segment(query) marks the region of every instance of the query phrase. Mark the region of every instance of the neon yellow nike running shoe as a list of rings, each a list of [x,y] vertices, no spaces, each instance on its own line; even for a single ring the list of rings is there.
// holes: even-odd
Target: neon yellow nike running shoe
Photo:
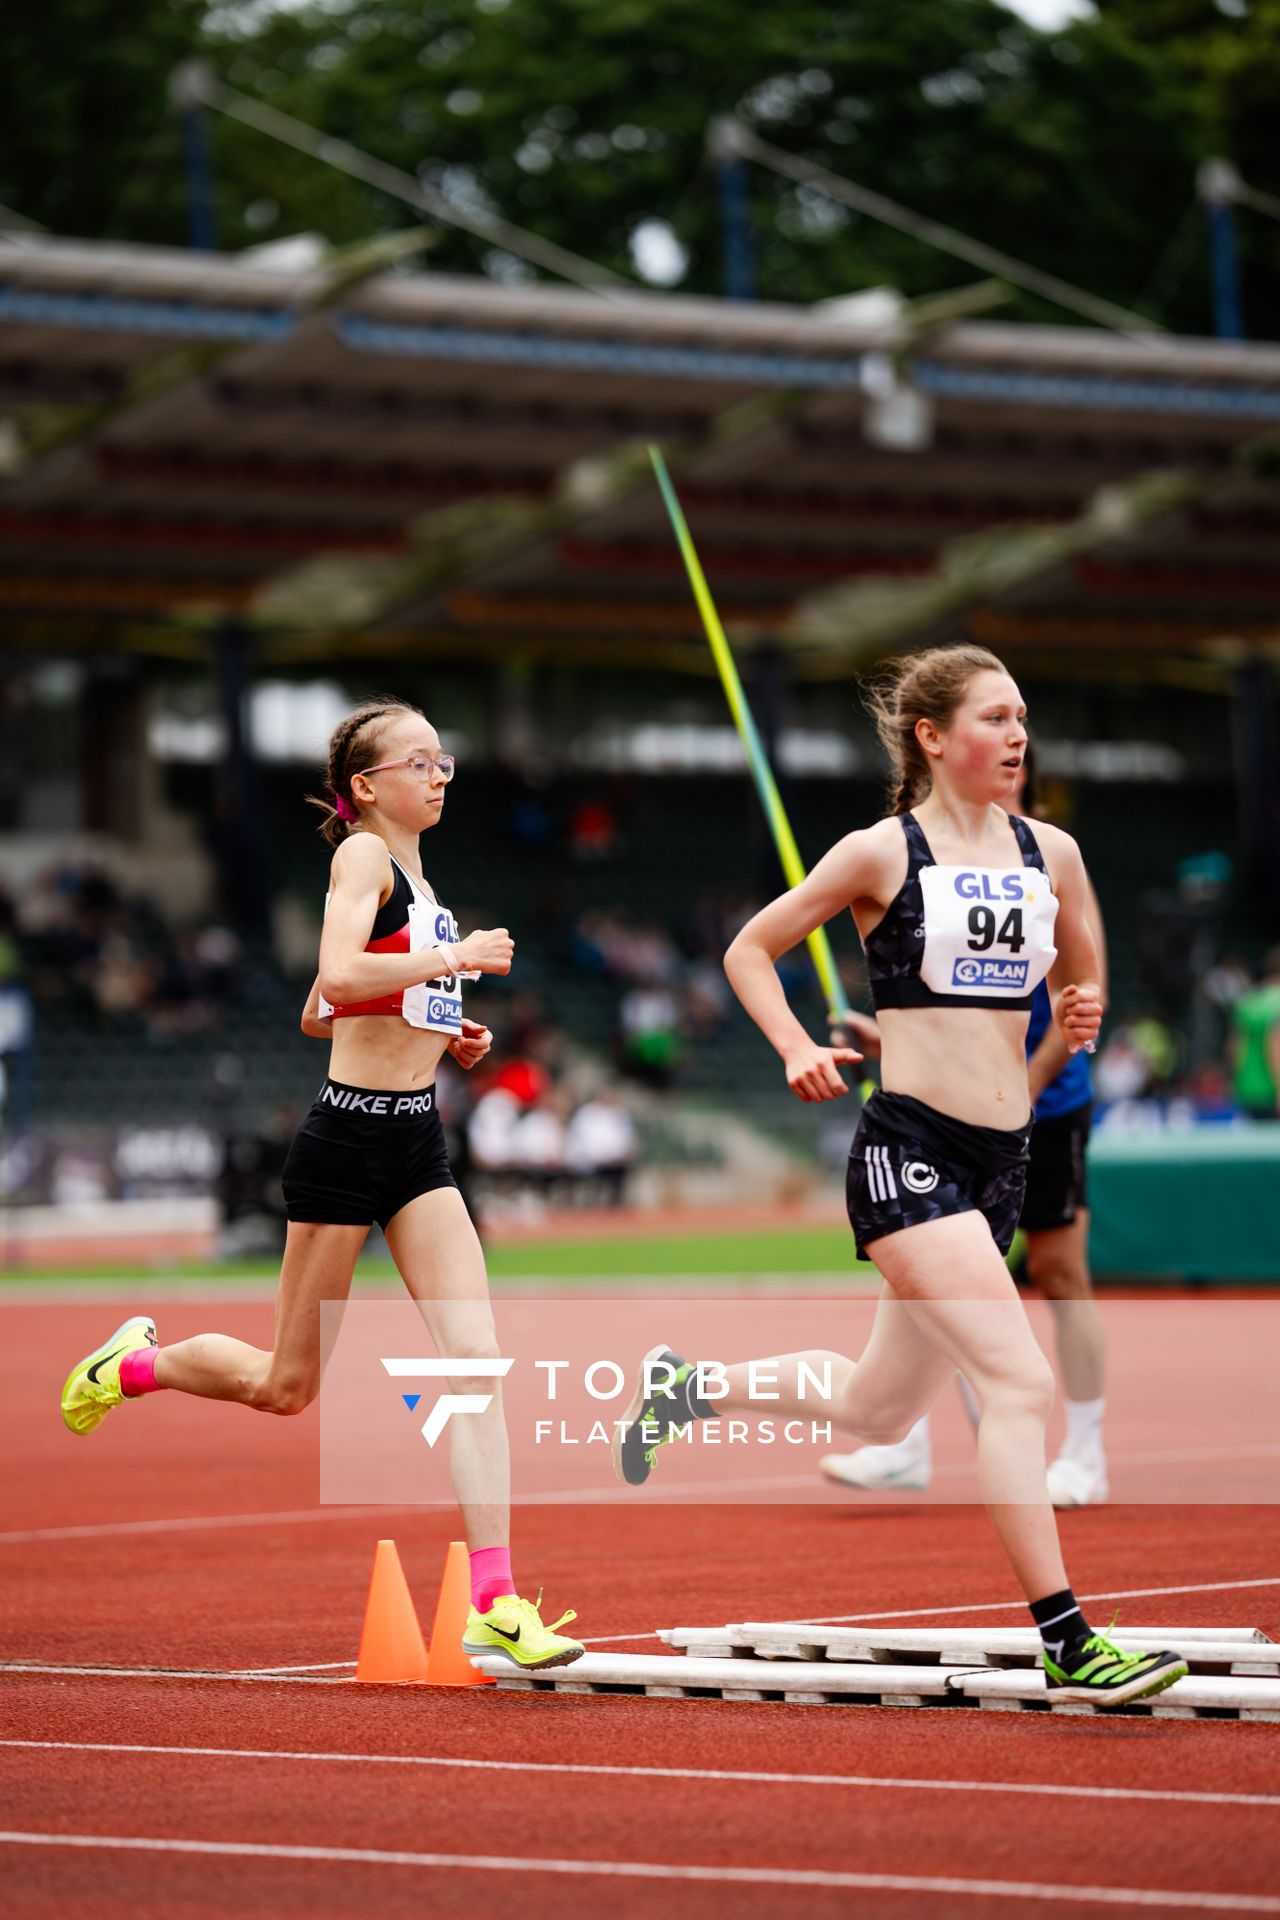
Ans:
[[[571,1609],[548,1627],[542,1623],[539,1612],[541,1591],[536,1604],[512,1595],[498,1596],[487,1612],[480,1614],[474,1607],[469,1610],[462,1646],[468,1654],[500,1654],[520,1669],[543,1669],[569,1665],[585,1653],[583,1644],[559,1634],[558,1629],[577,1618]]]
[[[88,1434],[98,1426],[107,1412],[124,1399],[120,1384],[120,1362],[125,1354],[147,1346],[154,1347],[158,1344],[154,1322],[147,1316],[132,1316],[102,1345],[79,1362],[72,1370],[63,1389],[61,1405],[65,1424],[73,1433]]]

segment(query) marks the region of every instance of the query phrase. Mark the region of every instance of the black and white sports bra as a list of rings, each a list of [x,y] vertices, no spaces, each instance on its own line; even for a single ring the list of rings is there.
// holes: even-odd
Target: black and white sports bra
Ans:
[[[908,848],[908,870],[902,886],[864,945],[875,1009],[940,1006],[1030,1009],[1035,988],[1047,976],[1057,955],[1053,937],[1058,906],[1040,850],[1029,823],[1015,815],[1008,816],[1022,855],[1022,867],[994,868],[939,866],[914,814],[900,816]]]

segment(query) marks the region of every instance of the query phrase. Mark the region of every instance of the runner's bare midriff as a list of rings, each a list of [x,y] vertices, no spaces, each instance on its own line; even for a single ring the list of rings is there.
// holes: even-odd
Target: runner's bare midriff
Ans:
[[[399,1015],[362,1014],[335,1020],[328,1076],[341,1084],[390,1091],[416,1091],[435,1082],[437,1065],[448,1047],[448,1034],[410,1027]]]
[[[1010,1131],[1024,1127],[1030,1115],[1025,1048],[1028,1013],[1013,1009],[958,1008],[949,1006],[882,1010],[878,1016],[882,1045],[881,1080],[885,1090],[914,1097],[940,1112],[970,1124]]]

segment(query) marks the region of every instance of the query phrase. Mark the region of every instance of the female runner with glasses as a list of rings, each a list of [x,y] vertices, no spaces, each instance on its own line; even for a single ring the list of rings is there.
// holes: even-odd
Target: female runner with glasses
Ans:
[[[70,1372],[61,1403],[70,1430],[87,1434],[121,1401],[166,1388],[279,1414],[300,1413],[318,1393],[322,1366],[320,1302],[347,1298],[358,1254],[375,1219],[439,1352],[464,1361],[498,1357],[483,1253],[450,1171],[434,1091],[437,1065],[446,1051],[468,1070],[490,1051],[491,1032],[461,1016],[461,978],[510,972],[514,945],[505,927],[460,937],[453,916],[435,898],[422,874],[418,837],[439,822],[455,762],[419,709],[395,701],[360,706],[338,726],[330,743],[322,834],[334,849],[317,978],[301,1019],[304,1033],[331,1040],[330,1071],[289,1152],[282,1180],[289,1224],[276,1305],[275,1346],[268,1352],[213,1332],[159,1348],[152,1320],[136,1315]],[[487,1412],[450,1423],[451,1473],[471,1548],[472,1607],[462,1643],[470,1652],[499,1652],[522,1668],[568,1665],[584,1650],[574,1641],[543,1625],[535,1606],[515,1594],[509,1551],[509,1453],[500,1395],[492,1378],[469,1378],[464,1370],[449,1380],[450,1390],[491,1395]]]
[[[891,815],[832,847],[802,884],[761,910],[734,939],[724,963],[736,995],[781,1057],[790,1090],[805,1102],[824,1102],[848,1092],[838,1067],[860,1055],[812,1041],[788,1006],[775,963],[819,925],[850,910],[863,944],[882,1037],[882,1086],[863,1107],[851,1149],[846,1195],[858,1253],[876,1263],[885,1282],[869,1341],[858,1362],[828,1351],[787,1355],[769,1362],[771,1415],[804,1419],[818,1410],[867,1443],[899,1442],[958,1370],[970,1381],[981,1407],[977,1454],[983,1501],[1042,1638],[1046,1689],[1051,1699],[1109,1707],[1161,1691],[1188,1671],[1177,1652],[1126,1654],[1089,1626],[1068,1583],[1046,1484],[1045,1432],[1055,1386],[1004,1261],[1023,1204],[1031,1117],[1024,1039],[1035,987],[1048,978],[1056,1022],[1071,1053],[1092,1045],[1101,1024],[1100,964],[1086,914],[1087,880],[1077,844],[1062,830],[1011,814],[1027,741],[1024,703],[1002,662],[980,647],[938,648],[902,659],[872,699],[879,733],[896,774]],[[751,1366],[699,1369],[661,1346],[648,1354],[614,1445],[615,1471],[630,1484],[644,1483],[672,1432],[711,1415],[751,1410]],[[805,1397],[806,1381],[831,1379],[830,1398]]]

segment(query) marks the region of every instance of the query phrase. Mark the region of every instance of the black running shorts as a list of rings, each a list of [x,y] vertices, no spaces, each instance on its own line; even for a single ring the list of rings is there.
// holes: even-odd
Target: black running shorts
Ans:
[[[355,1088],[327,1080],[293,1140],[281,1178],[289,1221],[385,1226],[408,1203],[423,1193],[454,1186],[433,1087],[414,1093]]]
[[[1036,1121],[1032,1131],[1026,1192],[1020,1224],[1026,1231],[1049,1231],[1073,1225],[1078,1211],[1087,1207],[1086,1149],[1091,1127],[1092,1103],[1087,1103],[1064,1114]]]
[[[970,1211],[981,1211],[1002,1254],[1008,1252],[1022,1209],[1031,1126],[1007,1131],[972,1125],[940,1113],[913,1097],[876,1090],[861,1112],[850,1152],[846,1186],[847,1205],[858,1255],[871,1258],[866,1249],[877,1239],[912,1226]]]

